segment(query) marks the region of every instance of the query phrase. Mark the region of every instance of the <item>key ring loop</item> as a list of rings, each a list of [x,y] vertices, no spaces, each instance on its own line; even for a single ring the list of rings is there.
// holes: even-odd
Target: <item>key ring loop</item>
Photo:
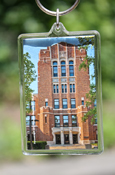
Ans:
[[[47,9],[41,4],[39,0],[36,0],[36,2],[38,6],[41,10],[47,14],[52,16],[56,16],[57,14],[57,12],[53,11],[51,11]],[[77,7],[80,0],[76,0],[74,4],[72,5],[74,6],[72,6],[68,9],[64,11],[60,12],[59,11],[59,16],[65,15],[66,14],[70,12],[76,8]]]

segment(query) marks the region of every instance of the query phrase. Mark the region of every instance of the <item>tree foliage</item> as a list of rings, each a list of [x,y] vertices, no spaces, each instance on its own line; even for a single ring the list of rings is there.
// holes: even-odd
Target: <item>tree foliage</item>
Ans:
[[[25,90],[25,94],[26,108],[26,112],[29,113],[31,112],[31,106],[30,108],[31,104],[30,103],[32,99],[32,93],[35,91],[31,89],[30,86],[32,82],[36,80],[36,71],[34,70],[35,66],[34,65],[31,61],[30,58],[31,60],[31,58],[28,52],[25,54],[23,54],[24,68],[24,78]]]
[[[0,87],[0,91],[1,101],[6,100],[12,102],[19,102],[19,92],[18,88],[19,84],[18,69],[17,40],[18,35],[22,33],[28,33],[47,32],[49,31],[53,23],[56,22],[56,18],[52,16],[46,14],[39,9],[35,1],[31,0],[30,1],[24,0],[1,0],[0,3],[0,82],[1,86]],[[102,69],[103,85],[104,83],[103,90],[103,98],[109,98],[115,99],[115,93],[110,88],[115,86],[115,71],[114,67],[115,61],[114,57],[115,53],[114,45],[115,39],[114,31],[115,5],[115,0],[93,0],[95,1],[89,0],[81,0],[77,8],[70,13],[59,18],[61,23],[62,22],[68,31],[77,31],[96,30],[100,32],[101,36],[101,43],[102,47],[101,48]],[[60,11],[65,10],[72,6],[75,1],[73,0],[62,0],[64,1],[58,0],[54,1],[42,0],[42,3],[47,9],[55,11],[58,7]]]
[[[94,103],[96,100],[96,86],[93,82],[91,85],[90,83],[90,89],[88,93],[86,93],[86,99],[87,99],[86,103],[86,107],[89,109],[87,113],[85,113],[83,118],[82,119],[83,123],[84,122],[90,117],[92,117],[91,120],[91,124],[94,124],[95,122],[97,111],[97,109],[95,105],[94,107]],[[79,70],[84,69],[85,72],[88,68],[89,70],[89,67],[92,63],[94,66],[95,59],[93,57],[89,57],[87,54],[86,56],[82,62],[79,66]],[[80,39],[81,44],[91,44],[91,42],[93,46],[94,44],[94,38],[90,39],[89,41],[89,39],[85,39],[86,41],[85,43],[83,39]],[[94,69],[94,75],[91,75],[92,80],[95,76],[95,66]],[[86,50],[88,49],[88,45],[85,46],[81,47],[86,49]]]

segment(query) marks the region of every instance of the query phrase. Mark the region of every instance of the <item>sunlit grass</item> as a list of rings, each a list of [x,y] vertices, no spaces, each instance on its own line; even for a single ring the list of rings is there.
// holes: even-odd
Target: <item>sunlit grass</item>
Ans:
[[[104,139],[104,145],[105,149],[110,148],[115,146],[115,102],[111,102],[109,101],[104,103],[103,114],[103,123]]]
[[[1,161],[8,160],[20,160],[22,156],[21,145],[21,134],[20,125],[9,118],[10,119],[3,119],[0,124],[0,159]]]

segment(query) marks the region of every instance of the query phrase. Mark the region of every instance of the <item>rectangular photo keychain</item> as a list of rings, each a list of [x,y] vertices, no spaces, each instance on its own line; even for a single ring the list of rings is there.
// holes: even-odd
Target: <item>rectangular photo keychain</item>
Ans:
[[[103,150],[103,140],[102,117],[102,95],[101,82],[100,59],[100,34],[96,31],[79,31],[70,32],[66,30],[62,23],[59,22],[59,16],[67,13],[74,9],[78,4],[79,0],[76,0],[74,5],[69,9],[63,12],[59,12],[59,9],[55,12],[50,11],[42,6],[39,0],[36,0],[39,7],[45,12],[56,17],[57,21],[53,25],[50,31],[46,33],[23,34],[18,37],[19,64],[20,76],[20,97],[21,119],[22,141],[22,150],[25,155],[57,154],[64,155],[100,154]]]

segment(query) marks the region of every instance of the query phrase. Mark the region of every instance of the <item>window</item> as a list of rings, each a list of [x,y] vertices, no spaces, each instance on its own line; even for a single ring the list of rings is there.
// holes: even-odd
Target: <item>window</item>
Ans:
[[[35,116],[26,116],[26,126],[29,126],[30,124],[30,118],[31,120],[31,125],[35,125]]]
[[[62,84],[62,93],[67,93],[67,85],[66,84]]]
[[[72,127],[76,127],[77,125],[77,120],[76,115],[72,115]]]
[[[61,61],[61,76],[66,76],[66,70],[65,61]]]
[[[35,111],[35,101],[31,101],[31,107],[32,111]]]
[[[56,85],[57,93],[59,93],[59,89],[58,85]]]
[[[59,99],[54,99],[54,107],[55,109],[59,109]]]
[[[31,101],[27,103],[27,109],[30,110],[35,111],[35,101]]]
[[[53,92],[56,93],[56,87],[57,86],[53,85]]]
[[[54,84],[53,87],[53,92],[55,93],[59,93],[59,88],[58,84]]]
[[[62,93],[64,93],[64,84],[62,84]]]
[[[65,83],[65,93],[67,93],[67,85]]]
[[[73,84],[73,92],[75,92],[75,84]]]
[[[63,116],[63,125],[64,127],[68,127],[68,116]]]
[[[67,99],[62,99],[63,107],[65,110],[67,107]]]
[[[75,84],[70,84],[70,93],[74,93],[75,91]]]
[[[72,89],[72,84],[70,84],[70,94],[73,90]]]
[[[47,124],[47,116],[45,116],[45,124]]]
[[[60,116],[55,116],[55,127],[60,127]]]
[[[84,100],[82,100],[82,105],[84,105]]]
[[[53,63],[53,77],[58,77],[58,73],[57,62],[55,60]]]
[[[73,61],[69,61],[69,76],[74,76],[74,70]]]
[[[48,106],[48,102],[45,102],[45,106]]]
[[[76,108],[75,101],[75,99],[71,99],[71,108]]]

